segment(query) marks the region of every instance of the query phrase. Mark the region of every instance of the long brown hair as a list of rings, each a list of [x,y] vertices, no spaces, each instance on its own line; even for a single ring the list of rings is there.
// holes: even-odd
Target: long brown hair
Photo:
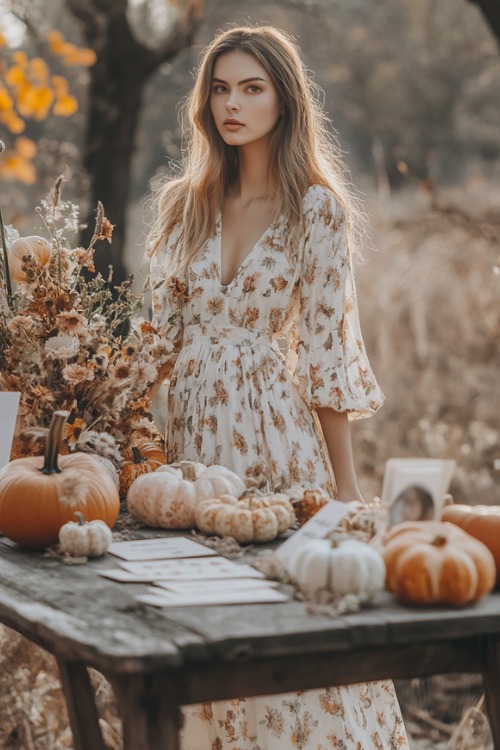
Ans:
[[[305,68],[298,48],[290,36],[282,31],[269,26],[231,28],[219,34],[204,51],[194,86],[185,106],[189,137],[183,174],[175,179],[168,179],[157,191],[154,199],[156,219],[149,235],[148,253],[151,257],[176,226],[182,228],[171,258],[173,272],[182,272],[190,265],[199,250],[214,231],[216,216],[221,207],[224,197],[237,175],[237,147],[226,145],[217,130],[210,108],[211,90],[214,66],[218,57],[225,53],[237,50],[252,55],[267,71],[278,93],[283,113],[271,135],[269,175],[269,193],[276,195],[275,218],[285,216],[291,236],[301,225],[303,197],[311,185],[318,184],[332,190],[347,212],[351,251],[355,250],[364,228],[365,219],[357,192],[350,182],[340,147],[329,131],[329,122],[319,102],[318,90]]]

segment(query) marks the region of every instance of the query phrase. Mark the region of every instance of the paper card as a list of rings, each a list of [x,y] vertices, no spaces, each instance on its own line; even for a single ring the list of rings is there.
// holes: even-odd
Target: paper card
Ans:
[[[289,560],[291,556],[295,554],[300,547],[313,539],[320,539],[326,537],[340,522],[351,510],[350,504],[332,500],[325,505],[307,522],[277,549],[276,554],[285,562]]]
[[[18,410],[20,395],[18,392],[0,392],[0,470],[9,463]]]
[[[110,569],[100,570],[95,571],[101,576],[122,583],[151,583],[153,580],[150,575],[146,574],[140,575],[131,573],[121,568],[114,568]]]
[[[123,542],[115,542],[110,547],[109,552],[114,555],[126,560],[133,561],[186,558],[195,557],[205,557],[212,556],[216,554],[213,550],[205,546],[185,537],[172,538],[166,537],[159,537],[154,539],[138,540]]]
[[[198,594],[237,591],[245,591],[266,588],[276,588],[279,582],[260,579],[225,579],[221,580],[211,579],[202,581],[194,581],[186,580],[181,582],[163,581],[154,581],[154,585],[171,592],[181,595],[188,595]]]
[[[388,508],[388,524],[392,525],[406,521],[429,520],[436,520],[440,518],[442,512],[444,496],[448,489],[456,464],[453,460],[405,458],[399,459],[394,458],[386,461],[381,499]]]
[[[229,578],[265,578],[261,572],[246,564],[237,564],[222,557],[212,557],[208,558],[186,558],[179,560],[172,560],[132,562],[121,562],[120,566],[130,573],[139,576],[143,576],[142,580],[158,581],[167,580],[197,580]]]
[[[272,588],[262,588],[254,590],[219,592],[180,595],[164,591],[148,590],[152,593],[137,596],[136,600],[143,603],[151,604],[158,607],[208,606],[213,605],[243,604],[254,603],[270,603],[283,602],[289,599],[287,595]]]

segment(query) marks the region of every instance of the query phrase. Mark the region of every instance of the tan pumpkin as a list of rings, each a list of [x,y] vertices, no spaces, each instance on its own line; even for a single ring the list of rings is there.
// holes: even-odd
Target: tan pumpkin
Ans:
[[[85,453],[75,453],[59,457],[59,449],[68,412],[60,411],[54,413],[49,432],[44,456],[20,458],[12,461],[0,471],[0,530],[5,536],[22,545],[33,548],[42,548],[57,542],[61,526],[72,519],[76,511],[81,511],[89,521],[96,519],[102,520],[112,528],[119,513],[119,495],[111,477],[93,456]]]
[[[271,541],[291,527],[295,521],[295,514],[289,498],[285,494],[262,495],[253,490],[247,491],[239,498],[229,494],[223,495],[219,497],[202,501],[195,510],[195,519],[197,527],[204,533],[232,537],[241,543],[260,542],[266,542]]]
[[[12,280],[19,284],[27,281],[26,274],[22,268],[23,258],[28,257],[35,258],[40,265],[44,265],[48,263],[51,255],[51,243],[44,238],[39,236],[31,236],[29,237],[20,237],[13,241],[9,249],[8,255],[9,269]]]
[[[309,520],[323,507],[328,503],[330,498],[320,489],[305,489],[302,494],[297,497],[293,497],[291,501],[295,512],[297,522],[299,526],[303,525]]]
[[[188,461],[182,461],[178,463],[161,466],[154,472],[140,476],[131,485],[127,494],[127,506],[130,513],[139,520],[150,526],[171,529],[188,529],[195,527],[195,506],[204,499],[216,497],[228,492],[238,495],[244,490],[245,485],[238,475],[226,468],[218,465],[206,466],[200,463]]]
[[[74,514],[78,520],[65,523],[60,529],[58,534],[61,550],[72,557],[99,557],[105,554],[108,550],[112,542],[113,538],[112,532],[105,522],[100,520],[94,520],[87,523],[86,519],[82,513],[78,512]]]
[[[493,555],[496,566],[497,584],[500,583],[500,507],[483,505],[472,506],[460,504],[448,504],[443,510],[441,519],[454,524],[486,545]]]
[[[496,574],[494,557],[484,544],[452,524],[444,522],[419,521],[402,523],[390,528],[384,537],[383,555],[387,570],[386,587],[403,601],[421,604],[442,604],[459,605],[478,600],[494,588]]]
[[[130,446],[125,452],[123,463],[120,472],[120,496],[125,498],[129,488],[134,480],[141,475],[153,472],[166,463],[166,459],[164,451],[152,442],[143,442],[139,444]]]

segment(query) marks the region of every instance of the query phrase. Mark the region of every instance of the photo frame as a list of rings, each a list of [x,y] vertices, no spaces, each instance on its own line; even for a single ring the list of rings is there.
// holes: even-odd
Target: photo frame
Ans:
[[[394,458],[388,460],[385,467],[381,499],[382,503],[388,508],[388,527],[406,521],[439,520],[442,513],[445,495],[447,491],[456,466],[455,460],[443,459]]]
[[[9,463],[10,459],[18,411],[20,396],[20,392],[0,392],[0,470]]]

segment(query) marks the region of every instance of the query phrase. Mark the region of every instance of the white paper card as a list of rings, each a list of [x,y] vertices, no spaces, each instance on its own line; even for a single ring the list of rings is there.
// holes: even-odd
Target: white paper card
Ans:
[[[18,410],[20,395],[18,392],[0,392],[0,470],[9,463]]]
[[[171,592],[181,595],[188,595],[223,592],[238,591],[245,591],[266,588],[275,588],[278,584],[277,582],[260,579],[211,579],[202,581],[195,581],[185,580],[181,582],[163,581],[154,581],[154,585]]]
[[[381,499],[383,504],[387,505],[389,516],[389,525],[400,523],[404,521],[429,520],[436,520],[441,517],[444,496],[448,489],[456,464],[453,460],[405,458],[398,459],[393,458],[386,461]]]
[[[295,554],[300,547],[313,539],[321,539],[327,536],[351,510],[350,504],[332,500],[325,505],[307,522],[277,549],[276,554],[284,561],[289,560],[291,556]]]
[[[109,552],[114,555],[126,560],[133,561],[169,559],[187,558],[194,557],[205,557],[212,556],[216,554],[213,550],[205,546],[185,537],[174,538],[162,537],[151,539],[137,540],[126,542],[115,542],[110,547]]]
[[[179,560],[173,560],[130,562],[121,562],[120,566],[130,573],[139,576],[143,576],[142,580],[158,581],[165,580],[192,580],[230,578],[265,578],[261,572],[246,564],[237,564],[222,557],[212,557],[208,558],[186,558]]]
[[[150,593],[137,596],[135,600],[159,607],[207,606],[214,605],[242,604],[255,603],[272,603],[288,601],[289,597],[285,594],[274,589],[261,587],[263,588],[252,590],[222,592],[193,595],[188,594],[181,596],[172,592],[162,591],[155,593],[156,589]]]

